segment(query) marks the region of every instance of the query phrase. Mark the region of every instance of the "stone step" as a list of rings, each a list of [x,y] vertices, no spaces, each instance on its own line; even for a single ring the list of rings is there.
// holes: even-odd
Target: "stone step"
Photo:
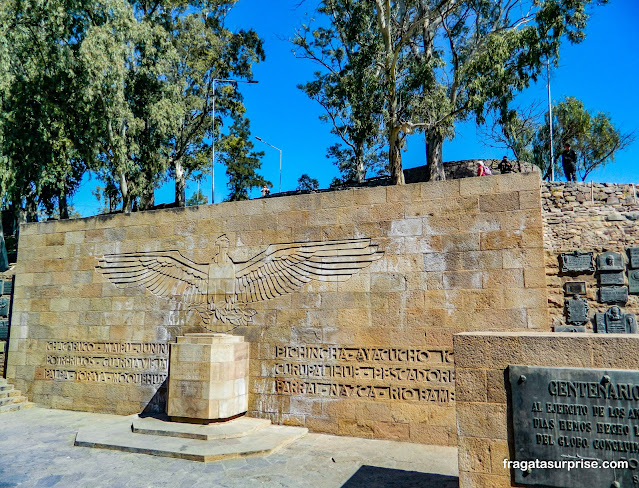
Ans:
[[[15,387],[14,386],[10,384],[6,383],[2,385],[0,385],[0,392],[2,391],[11,390]]]
[[[10,397],[19,396],[21,391],[13,389],[8,389],[10,390],[6,390],[0,391],[0,399]]]
[[[202,425],[170,421],[167,417],[140,417],[134,418],[131,427],[132,432],[142,434],[186,438],[204,440],[226,439],[242,437],[258,431],[271,425],[270,420],[266,419],[252,418],[243,416],[229,421]]]
[[[308,429],[299,427],[279,426],[271,425],[239,437],[225,439],[203,440],[198,439],[146,434],[142,435],[131,431],[133,420],[137,415],[108,423],[97,424],[81,428],[77,433],[74,445],[78,446],[108,449],[166,457],[171,457],[196,461],[206,462],[239,457],[261,455],[267,455],[306,435]]]
[[[0,398],[0,406],[2,406],[10,404],[22,403],[28,401],[27,397],[21,396],[18,391],[18,395],[2,398]]]
[[[8,404],[6,405],[0,406],[0,414],[16,411],[27,409],[34,407],[34,405],[32,402],[24,401],[26,402]]]

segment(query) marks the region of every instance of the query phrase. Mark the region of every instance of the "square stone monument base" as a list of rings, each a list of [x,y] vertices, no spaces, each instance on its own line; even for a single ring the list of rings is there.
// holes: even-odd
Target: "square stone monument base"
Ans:
[[[177,338],[177,343],[171,344],[167,412],[173,421],[204,423],[226,420],[245,413],[248,408],[249,343],[245,342],[243,337],[217,333],[189,334]]]

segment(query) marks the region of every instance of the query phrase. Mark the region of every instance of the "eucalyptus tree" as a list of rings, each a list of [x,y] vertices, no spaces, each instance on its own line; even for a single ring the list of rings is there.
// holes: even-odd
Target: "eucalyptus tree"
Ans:
[[[229,179],[228,186],[230,193],[228,197],[228,201],[248,200],[250,189],[261,187],[265,185],[272,186],[270,182],[258,175],[257,171],[261,166],[261,158],[265,153],[253,151],[254,146],[249,137],[250,132],[248,119],[238,119],[230,128],[230,133],[220,142],[221,162],[227,166],[226,173]]]
[[[0,4],[0,153],[2,169],[0,176],[6,206],[10,207],[14,213],[24,205],[27,210],[27,220],[36,220],[40,205],[51,215],[57,202],[62,218],[68,218],[67,198],[75,192],[90,160],[90,145],[86,143],[85,125],[81,119],[84,74],[78,61],[78,53],[86,20],[78,10],[82,2],[73,0],[8,0]]]
[[[385,165],[380,157],[384,139],[382,135],[383,117],[383,100],[378,82],[379,68],[376,63],[379,52],[379,44],[375,38],[375,19],[373,11],[366,2],[355,0],[325,0],[318,8],[320,20],[329,23],[315,27],[304,25],[296,34],[292,41],[296,47],[295,53],[297,57],[311,60],[318,65],[314,80],[298,86],[312,99],[316,100],[326,112],[320,118],[332,124],[331,132],[340,138],[340,142],[328,148],[327,156],[333,159],[342,174],[342,179],[361,182],[369,171],[379,172]]]
[[[355,44],[350,50],[354,52],[363,49],[374,54],[369,67],[376,72],[374,92],[383,105],[384,130],[388,147],[388,166],[394,183],[403,183],[401,152],[409,135],[419,131],[425,134],[427,150],[428,178],[443,179],[442,149],[443,141],[454,134],[454,122],[473,118],[479,124],[484,123],[488,113],[504,111],[516,93],[524,89],[538,77],[547,59],[557,60],[561,42],[566,38],[572,42],[582,41],[587,18],[586,7],[591,3],[605,3],[606,0],[353,0],[348,3],[350,9],[360,9],[365,12],[348,25]],[[337,60],[344,50],[342,38],[334,36],[336,46],[330,52]],[[346,5],[345,0],[322,0],[320,10],[333,5]],[[340,19],[331,18],[332,26],[339,25]]]
[[[503,110],[516,93],[524,89],[541,74],[546,59],[557,59],[561,42],[566,38],[572,42],[579,42],[585,37],[584,30],[588,16],[585,9],[592,0],[547,0],[541,1],[513,0],[374,0],[379,29],[385,42],[383,59],[388,113],[387,128],[390,148],[390,165],[395,180],[400,180],[402,138],[419,129],[426,135],[428,174],[430,179],[443,179],[442,146],[445,138],[452,135],[455,121],[473,118],[479,124],[484,123],[487,112]],[[414,107],[406,107],[405,97],[419,88],[418,97],[412,97]]]
[[[483,126],[480,132],[485,145],[510,151],[518,161],[533,162],[532,143],[536,135],[544,124],[542,102],[534,102],[528,105],[514,108],[508,107],[501,111],[488,123]]]
[[[261,39],[252,31],[232,32],[224,27],[225,17],[237,0],[12,0],[0,3],[0,155],[6,168],[0,176],[0,184],[8,191],[13,207],[26,206],[29,218],[35,219],[40,206],[51,216],[57,203],[62,217],[67,215],[67,197],[73,194],[87,169],[94,170],[109,190],[109,201],[121,200],[124,211],[130,211],[135,201],[142,210],[153,205],[153,191],[168,175],[176,178],[176,203],[184,205],[185,179],[208,168],[211,140],[221,136],[222,122],[227,115],[240,121],[244,116],[242,97],[236,90],[224,90],[217,94],[215,124],[211,116],[214,78],[250,78],[252,64],[264,58]]]
[[[121,191],[124,209],[129,209],[134,198],[140,198],[140,208],[148,208],[152,203],[153,191],[168,171],[175,179],[177,204],[183,206],[185,182],[194,172],[203,171],[208,167],[211,141],[218,137],[224,115],[240,120],[244,112],[241,94],[236,90],[223,90],[214,95],[213,90],[215,78],[252,77],[251,64],[264,59],[263,44],[253,30],[234,33],[224,27],[224,19],[236,0],[158,0],[153,2],[114,0],[120,2],[118,14],[108,22],[93,28],[85,43],[84,56],[92,77],[94,98],[100,110],[98,117],[104,162],[109,169],[105,174]],[[215,124],[211,115],[214,96],[216,105]]]
[[[553,147],[556,158],[552,163],[557,171],[557,163],[560,158],[564,144],[569,143],[577,156],[577,174],[584,181],[592,171],[614,161],[616,155],[634,141],[636,137],[634,133],[623,132],[614,125],[609,115],[603,112],[594,113],[586,109],[581,101],[573,97],[567,97],[553,107]],[[546,178],[550,174],[551,166],[549,159],[550,149],[549,125],[544,124],[539,128],[532,143],[533,162],[545,171]],[[544,120],[548,120],[547,113]]]

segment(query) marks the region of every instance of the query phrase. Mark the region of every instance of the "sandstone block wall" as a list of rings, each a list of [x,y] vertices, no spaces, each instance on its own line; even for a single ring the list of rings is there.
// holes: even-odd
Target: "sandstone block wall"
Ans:
[[[256,311],[251,324],[234,329],[251,343],[249,414],[287,424],[306,426],[314,431],[455,445],[455,395],[452,344],[453,333],[471,330],[548,330],[547,300],[542,233],[539,174],[529,173],[252,200],[206,206],[23,225],[21,233],[7,377],[34,402],[58,408],[127,414],[165,408],[169,342],[186,333],[206,332],[198,311],[154,295],[142,286],[116,287],[97,268],[100,258],[112,253],[147,253],[178,249],[184,257],[199,263],[210,263],[217,251],[214,244],[222,234],[228,238],[230,259],[244,262],[275,244],[366,238],[384,254],[344,282],[312,281],[286,294],[250,305]]]
[[[544,182],[542,188],[542,202],[544,226],[544,243],[546,250],[546,265],[548,280],[549,312],[553,326],[566,325],[563,310],[565,296],[563,289],[564,283],[568,281],[585,281],[587,285],[587,298],[590,309],[590,315],[607,310],[611,305],[597,303],[597,282],[595,274],[586,274],[575,276],[561,276],[559,272],[559,257],[561,253],[577,250],[597,254],[604,251],[613,251],[622,253],[628,262],[626,251],[629,247],[639,247],[639,209],[636,187],[632,184],[586,183]],[[623,307],[625,311],[639,315],[639,298],[630,294],[627,305]],[[587,325],[592,330],[592,324]]]
[[[639,335],[507,332],[502,333],[482,332],[456,334],[454,339],[457,398],[457,430],[459,438],[459,472],[461,488],[501,488],[511,487],[511,470],[504,468],[504,459],[514,460],[512,429],[508,416],[508,390],[506,368],[510,365],[527,365],[531,366],[639,370],[639,356],[635,353],[639,347]]]

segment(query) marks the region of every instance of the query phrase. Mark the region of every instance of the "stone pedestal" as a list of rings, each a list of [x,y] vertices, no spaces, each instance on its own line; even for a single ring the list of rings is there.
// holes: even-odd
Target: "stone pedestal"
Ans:
[[[171,345],[167,413],[173,420],[206,423],[228,419],[240,415],[248,410],[249,344],[240,336],[234,336],[226,334],[208,333],[204,334],[188,334],[177,338],[177,343]]]

